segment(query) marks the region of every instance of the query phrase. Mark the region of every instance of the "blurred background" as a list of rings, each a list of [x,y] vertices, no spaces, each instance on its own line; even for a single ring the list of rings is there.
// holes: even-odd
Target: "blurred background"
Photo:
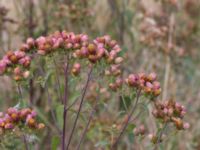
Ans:
[[[35,38],[41,35],[46,35],[55,31],[60,30],[71,31],[77,33],[85,33],[94,38],[106,34],[110,35],[119,42],[125,53],[126,60],[123,69],[124,73],[151,72],[156,72],[161,83],[163,92],[159,99],[164,100],[172,98],[184,104],[188,111],[186,118],[192,127],[187,131],[171,135],[164,144],[163,150],[200,150],[200,56],[200,0],[104,0],[12,0],[0,0],[0,56],[2,56],[9,50],[17,50],[26,38],[31,37]],[[3,111],[8,107],[16,105],[18,96],[16,84],[8,77],[4,76],[0,78],[0,109]],[[144,139],[140,142],[135,139],[131,141],[127,139],[126,150],[131,149],[134,142],[134,150],[147,149],[148,141]],[[33,95],[37,101],[39,106],[43,106],[45,102],[42,102],[43,95],[42,88],[36,88],[39,90]],[[42,142],[46,149],[50,149],[49,140],[57,140],[46,137],[51,137],[51,132],[46,132],[43,136]],[[87,142],[82,149],[92,149],[92,145],[97,144],[93,142]],[[154,126],[149,118],[147,126]],[[45,113],[48,113],[49,107],[45,105]],[[98,145],[96,149],[102,149]]]

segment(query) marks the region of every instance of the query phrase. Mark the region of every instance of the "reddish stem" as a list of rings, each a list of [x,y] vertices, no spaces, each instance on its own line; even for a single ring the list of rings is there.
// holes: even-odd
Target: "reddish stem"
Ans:
[[[81,99],[81,102],[79,106],[78,112],[75,119],[71,133],[69,138],[69,142],[68,142],[66,150],[70,149],[69,148],[69,146],[71,142],[73,136],[77,123],[78,119],[80,115],[81,110],[83,103],[86,93],[89,83],[89,82],[91,78],[92,70],[93,68],[92,65],[88,74],[88,76],[84,89]]]

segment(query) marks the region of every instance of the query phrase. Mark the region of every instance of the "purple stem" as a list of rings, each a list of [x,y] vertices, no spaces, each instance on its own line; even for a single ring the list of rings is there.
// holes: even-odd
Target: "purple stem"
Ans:
[[[136,100],[134,105],[131,111],[128,116],[128,120],[125,122],[124,126],[119,135],[114,143],[111,148],[112,150],[116,149],[117,146],[119,142],[127,127],[130,121],[133,114],[136,109],[139,99],[141,91],[140,89],[139,89],[136,94]]]
[[[79,143],[77,147],[77,150],[81,149],[80,148],[80,146],[86,134],[89,127],[91,121],[94,115],[95,111],[97,107],[97,100],[96,100],[94,105],[90,114],[89,119],[83,132],[80,139]]]
[[[65,80],[65,84],[64,97],[63,103],[64,103],[63,119],[63,124],[62,139],[62,150],[65,150],[65,145],[66,131],[66,124],[67,118],[66,120],[67,114],[67,110],[66,112],[68,97],[68,76],[69,62],[69,55],[67,58],[67,64],[64,71]]]
[[[93,67],[91,65],[90,71],[89,71],[87,80],[85,85],[81,99],[81,102],[79,106],[78,112],[75,119],[71,133],[69,139],[66,150],[70,149],[69,148],[69,146],[71,142],[73,136],[77,123],[78,119],[80,115],[80,113],[83,103],[86,93],[89,83],[89,82],[91,78],[92,71]]]

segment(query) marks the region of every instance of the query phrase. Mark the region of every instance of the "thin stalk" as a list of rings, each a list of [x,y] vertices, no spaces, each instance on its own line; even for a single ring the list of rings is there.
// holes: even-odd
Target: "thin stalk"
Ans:
[[[162,129],[159,133],[160,133],[158,136],[156,144],[154,150],[157,150],[161,139],[162,139],[162,136],[164,132],[167,127],[167,123],[165,123]]]
[[[26,150],[29,150],[28,145],[26,138],[26,137],[23,133],[23,140],[25,147]]]
[[[121,131],[119,135],[114,143],[111,148],[113,150],[114,148],[115,150],[118,144],[126,129],[130,121],[132,116],[136,109],[139,99],[141,91],[142,90],[138,90],[136,94],[136,100],[134,105],[131,111],[128,116],[128,118],[124,125],[124,126]]]
[[[90,71],[89,71],[87,80],[85,85],[81,99],[81,102],[79,106],[78,112],[75,119],[71,133],[69,139],[66,150],[70,149],[69,148],[69,146],[71,142],[73,136],[77,123],[78,119],[80,115],[81,110],[83,103],[87,90],[89,84],[89,80],[90,81],[93,68],[91,65]]]
[[[56,76],[56,80],[58,88],[57,90],[60,92],[58,92],[58,96],[60,99],[62,104],[62,100],[61,87],[60,82],[58,74],[57,65],[56,61],[53,57],[53,61],[55,68]]]
[[[63,103],[64,103],[63,119],[63,125],[62,140],[62,150],[65,150],[65,146],[66,130],[66,126],[67,118],[66,120],[67,114],[67,110],[66,112],[68,97],[68,78],[69,62],[69,56],[67,56],[67,63],[64,71],[65,81],[64,97]]]
[[[21,103],[23,99],[22,92],[20,84],[17,84],[18,93],[19,93],[20,97],[20,101]]]
[[[58,126],[56,116],[54,110],[53,111],[52,100],[47,86],[46,84],[47,98],[48,96],[48,102],[50,106],[50,110],[53,121],[55,124],[55,126],[59,134],[62,133],[59,127]]]
[[[169,78],[170,74],[171,62],[169,54],[166,54],[166,63],[165,70],[164,85],[162,99],[163,100],[165,100],[167,97],[168,89],[167,91],[168,87]],[[171,14],[170,16],[169,27],[169,31],[168,38],[167,47],[169,53],[171,49],[171,47],[173,44],[173,32],[175,24],[175,19],[174,14]]]
[[[76,150],[79,150],[82,142],[86,134],[92,119],[94,115],[95,111],[97,107],[97,98],[95,102],[95,103],[92,109],[90,114],[89,119],[84,130],[82,134],[79,142]]]

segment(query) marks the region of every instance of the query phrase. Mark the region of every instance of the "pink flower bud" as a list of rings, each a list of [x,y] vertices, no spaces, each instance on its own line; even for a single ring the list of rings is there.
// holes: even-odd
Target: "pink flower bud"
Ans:
[[[190,124],[188,123],[184,123],[183,126],[184,129],[189,129],[190,128]]]
[[[25,71],[24,73],[23,71],[23,76],[24,78],[28,78],[30,74],[30,71]]]
[[[152,89],[153,87],[153,86],[150,82],[146,82],[146,85],[147,87]]]
[[[21,71],[20,67],[16,67],[14,70],[14,74],[17,75],[21,75]]]
[[[6,123],[5,125],[5,129],[13,129],[14,128],[13,124],[9,123]]]
[[[148,77],[148,79],[152,81],[156,80],[157,76],[156,73],[150,73]]]
[[[160,87],[160,82],[156,81],[153,82],[154,89],[159,89]]]
[[[40,55],[45,55],[47,53],[43,50],[39,50],[36,52]]]
[[[168,109],[166,108],[164,108],[163,112],[164,114],[168,114]]]
[[[88,36],[84,34],[81,36],[81,41],[84,42],[88,41]]]
[[[4,73],[6,69],[6,63],[2,61],[0,63],[0,75]]]
[[[109,43],[111,41],[111,37],[109,35],[105,35],[104,38],[106,43]]]
[[[115,60],[116,65],[117,64],[121,64],[123,62],[123,58],[121,57],[117,57]]]
[[[33,46],[35,42],[33,38],[28,38],[26,42],[29,46]]]

